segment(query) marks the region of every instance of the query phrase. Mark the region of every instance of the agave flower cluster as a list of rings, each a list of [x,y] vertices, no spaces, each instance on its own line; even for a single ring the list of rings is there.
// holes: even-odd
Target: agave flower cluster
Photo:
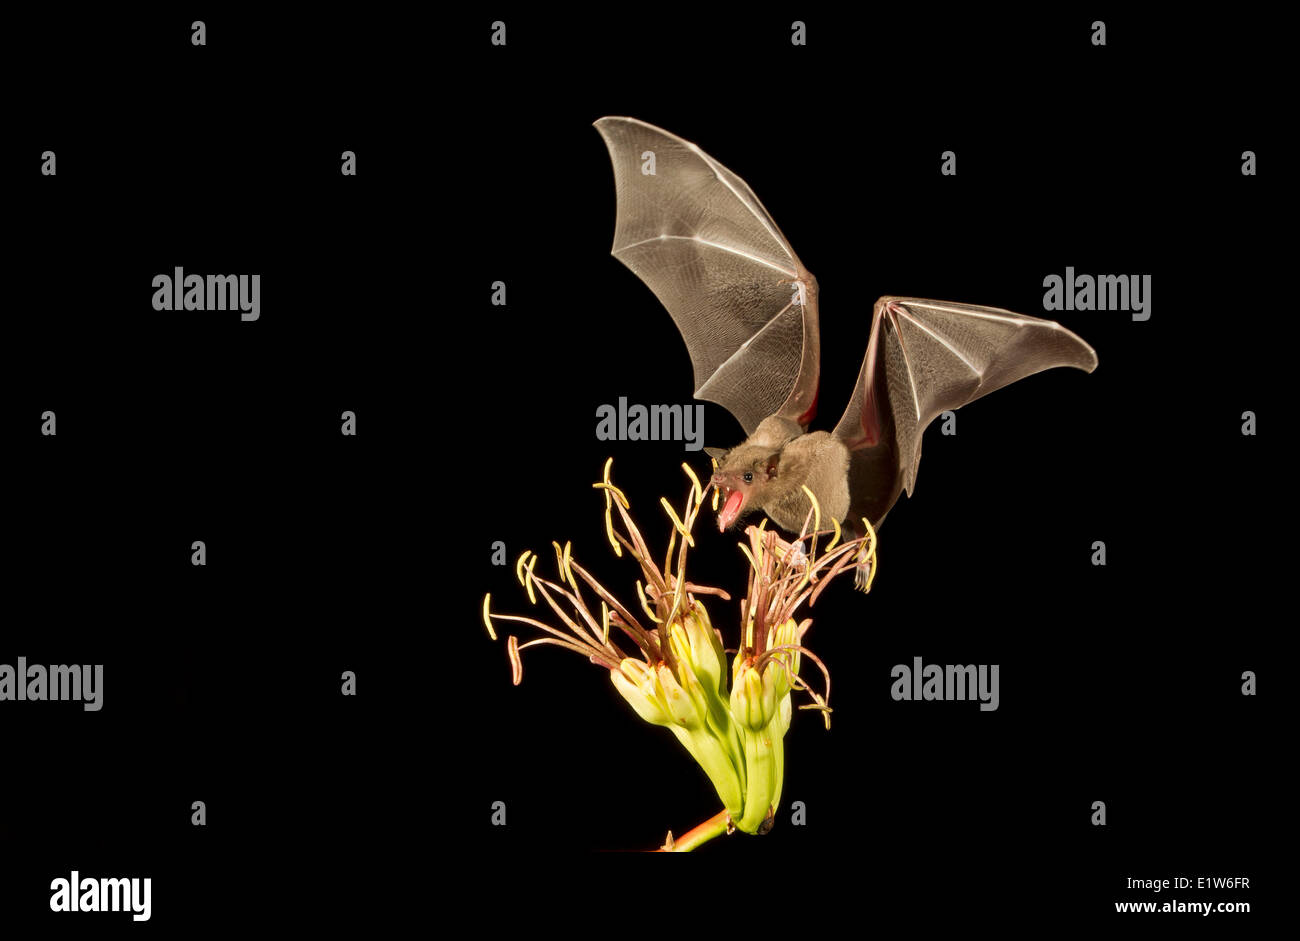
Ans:
[[[515,685],[522,681],[521,651],[540,644],[568,648],[607,668],[615,688],[643,720],[669,729],[706,772],[726,810],[720,817],[726,828],[759,834],[768,830],[781,793],[784,767],[783,740],[792,718],[791,693],[802,690],[812,701],[799,708],[820,710],[830,726],[830,675],[824,664],[802,643],[812,619],[796,620],[795,614],[805,602],[812,604],[836,575],[855,571],[860,587],[868,590],[876,569],[876,539],[869,523],[862,538],[842,542],[839,524],[833,520],[833,533],[820,529],[820,510],[810,490],[811,510],[798,540],[787,542],[764,525],[748,527],[741,547],[750,565],[748,591],[740,606],[740,636],[729,666],[720,633],[714,629],[700,597],[712,595],[731,600],[724,590],[692,583],[686,577],[687,551],[694,546],[693,528],[705,496],[698,479],[687,464],[682,466],[692,484],[680,516],[664,498],[659,501],[674,525],[662,566],[658,565],[629,513],[630,503],[610,479],[611,460],[606,462],[602,481],[592,485],[604,491],[606,534],[617,556],[625,549],[639,563],[643,578],[636,582],[637,606],[624,605],[571,556],[571,545],[554,543],[558,581],[536,573],[537,556],[526,550],[516,564],[516,575],[535,605],[540,597],[564,626],[560,628],[529,617],[492,613],[490,594],[483,599],[483,618],[491,638],[497,639],[493,621],[516,621],[539,629],[544,635],[521,644],[513,634],[507,644]],[[825,680],[821,693],[799,676],[804,657],[817,666]],[[600,602],[598,615],[590,606],[579,583],[585,584]],[[614,638],[634,644],[633,656],[623,651]],[[819,554],[818,538],[832,538]],[[624,532],[614,525],[616,509]]]

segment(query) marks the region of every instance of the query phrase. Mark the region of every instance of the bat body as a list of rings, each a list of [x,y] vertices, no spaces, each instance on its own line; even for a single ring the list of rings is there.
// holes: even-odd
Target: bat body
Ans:
[[[719,461],[711,483],[720,490],[719,528],[725,530],[743,516],[760,509],[785,530],[799,532],[810,508],[804,485],[816,495],[824,520],[830,515],[860,533],[862,517],[878,526],[903,491],[913,492],[924,430],[935,417],[1033,373],[1056,366],[1071,366],[1091,372],[1097,356],[1080,338],[1057,323],[994,308],[908,297],[881,297],[874,305],[870,338],[853,396],[833,432],[806,430],[816,413],[820,363],[818,285],[748,185],[693,144],[635,118],[606,117],[596,122],[613,162],[618,204],[613,253],[651,288],[668,310],[686,341],[695,372],[695,397],[725,406],[744,427],[748,439],[725,453],[709,450]]]

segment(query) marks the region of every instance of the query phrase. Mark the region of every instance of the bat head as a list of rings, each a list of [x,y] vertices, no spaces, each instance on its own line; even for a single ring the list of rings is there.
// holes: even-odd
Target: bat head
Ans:
[[[723,502],[718,513],[719,532],[729,529],[741,515],[763,507],[766,487],[776,477],[780,454],[770,449],[758,446],[743,445],[726,452],[709,483],[719,489]]]

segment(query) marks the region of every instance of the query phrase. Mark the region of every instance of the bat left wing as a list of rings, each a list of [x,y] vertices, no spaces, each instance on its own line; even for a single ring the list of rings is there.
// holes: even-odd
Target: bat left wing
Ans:
[[[1081,338],[1057,323],[996,308],[915,298],[883,297],[875,303],[870,341],[852,400],[834,431],[850,450],[851,518],[863,514],[878,524],[905,488],[910,497],[915,485],[924,429],[943,411],[955,409],[1026,376],[1056,366],[1070,366],[1090,372],[1098,365],[1095,352]]]
[[[639,276],[667,308],[686,342],[694,368],[696,397],[723,405],[751,435],[762,420],[776,413],[806,427],[815,409],[819,375],[819,349],[816,284],[750,186],[695,145],[653,125],[628,117],[603,117],[594,124],[608,147],[615,175],[617,214],[612,254]]]

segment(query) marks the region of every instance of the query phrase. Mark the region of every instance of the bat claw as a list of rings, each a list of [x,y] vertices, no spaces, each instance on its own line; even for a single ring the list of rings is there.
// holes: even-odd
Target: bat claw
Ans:
[[[808,305],[808,290],[811,286],[811,278],[796,277],[779,279],[777,285],[789,283],[795,285],[794,292],[799,305],[805,307]]]

